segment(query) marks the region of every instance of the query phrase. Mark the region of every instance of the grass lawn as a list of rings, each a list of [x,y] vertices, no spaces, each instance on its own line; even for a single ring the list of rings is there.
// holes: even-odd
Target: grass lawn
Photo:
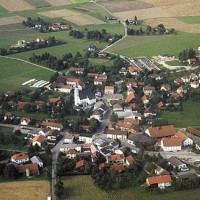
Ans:
[[[179,17],[177,18],[185,23],[190,24],[200,24],[200,16],[190,16],[186,17]]]
[[[199,113],[200,107],[200,103],[198,102],[188,101],[183,103],[183,111],[179,112],[174,112],[166,111],[161,113],[161,117],[168,120],[169,124],[172,124],[176,126],[177,127],[197,126],[200,126],[200,111]]]
[[[32,118],[38,120],[43,120],[49,117],[48,116],[48,115],[44,113],[30,113],[18,111],[12,111],[13,114],[19,117],[25,117]]]
[[[170,61],[164,62],[167,64],[171,66],[187,66],[177,60],[172,60],[174,61]]]
[[[200,34],[178,33],[177,35],[153,36],[128,36],[124,39],[108,49],[108,51],[109,51],[131,57],[144,56],[145,56],[149,57],[158,55],[162,53],[167,53],[172,54],[177,56],[181,50],[191,48],[197,49],[198,45],[200,42]]]
[[[199,199],[200,191],[199,189],[188,190],[182,191],[165,193],[159,194],[147,193],[144,189],[143,187],[132,188],[124,189],[116,191],[112,191],[108,193],[99,189],[95,186],[94,187],[93,181],[90,176],[66,176],[68,177],[63,177],[62,180],[64,183],[64,196],[63,194],[62,200],[94,200],[103,200],[107,199],[116,200],[167,200],[171,199],[182,200],[197,200]]]
[[[22,88],[21,84],[26,81],[30,79],[35,78],[39,80],[43,79],[44,80],[49,80],[49,79],[53,72],[49,71],[45,69],[41,68],[19,61],[14,60],[10,60],[6,58],[0,57],[0,85],[1,85],[0,89],[0,93],[8,91],[16,91]]]

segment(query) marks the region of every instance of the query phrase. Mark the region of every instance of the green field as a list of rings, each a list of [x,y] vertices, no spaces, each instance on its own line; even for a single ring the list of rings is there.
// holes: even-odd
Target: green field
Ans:
[[[4,7],[0,6],[0,13],[1,15],[8,12]]]
[[[187,190],[183,191],[164,193],[159,194],[147,193],[143,188],[143,187],[124,189],[116,191],[112,191],[108,193],[100,190],[96,187],[94,185],[92,180],[90,176],[70,176],[63,178],[64,186],[65,187],[64,194],[61,200],[110,200],[163,200],[168,200],[172,199],[181,200],[199,200],[200,190],[200,189]]]
[[[30,79],[35,78],[39,80],[41,79],[45,80],[49,80],[49,78],[53,72],[50,71],[46,69],[40,68],[20,61],[5,59],[7,58],[0,57],[0,72],[1,70],[0,77],[0,85],[1,85],[0,89],[0,93],[8,91],[14,91],[24,88],[20,85],[24,82]]]
[[[51,6],[49,3],[43,0],[27,0],[25,1],[37,8],[46,7]]]
[[[171,66],[187,66],[177,60],[172,60],[174,61],[166,61],[165,63]]]
[[[164,119],[167,119],[168,123],[171,124],[175,125],[177,127],[197,126],[200,126],[200,107],[200,103],[198,102],[188,101],[183,103],[183,111],[179,112],[174,112],[166,111],[161,113],[161,117]]]
[[[177,18],[185,23],[190,24],[200,24],[200,16],[192,16],[188,17],[179,17]]]
[[[200,41],[200,34],[178,33],[177,35],[153,36],[128,36],[124,39],[108,49],[108,51],[109,51],[131,57],[144,56],[145,56],[149,57],[158,55],[162,53],[167,53],[172,54],[177,56],[179,52],[183,50],[184,49],[192,48],[196,49],[199,45]]]

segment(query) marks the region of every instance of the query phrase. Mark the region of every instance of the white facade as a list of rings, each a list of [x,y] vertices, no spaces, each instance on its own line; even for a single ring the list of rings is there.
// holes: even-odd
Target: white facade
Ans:
[[[188,146],[193,145],[193,140],[189,138],[188,138],[184,141],[183,142],[183,146]]]
[[[70,87],[62,87],[58,89],[60,92],[68,94],[72,91],[72,88]]]
[[[127,140],[127,135],[122,135],[110,134],[106,134],[108,139],[116,139],[123,140]]]
[[[85,143],[92,143],[93,137],[81,136],[79,136],[79,141],[83,141]]]
[[[25,163],[29,161],[29,158],[19,159],[20,160],[15,160],[12,158],[11,157],[11,162],[18,163],[16,164],[21,164]]]
[[[35,146],[37,144],[40,148],[41,146],[41,142],[37,141],[33,141],[35,142],[32,142],[32,146]]]
[[[181,150],[181,146],[164,146],[162,139],[161,141],[161,146],[164,151],[180,151]]]
[[[43,167],[43,164],[42,160],[37,156],[35,156],[30,159],[32,163],[34,163],[38,164],[39,167]]]
[[[29,124],[30,120],[31,119],[22,119],[20,122],[21,125],[26,126]]]
[[[166,182],[168,183],[158,183],[158,188],[163,189],[167,188],[165,187],[170,187],[171,186],[171,182]]]

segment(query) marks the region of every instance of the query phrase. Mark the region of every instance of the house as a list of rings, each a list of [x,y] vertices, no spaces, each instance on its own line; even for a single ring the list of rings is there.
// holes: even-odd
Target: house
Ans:
[[[182,182],[187,182],[193,180],[194,181],[198,181],[198,179],[199,179],[197,174],[193,172],[185,172],[177,175],[177,179],[178,179]]]
[[[56,141],[60,135],[60,132],[57,130],[51,130],[48,135],[47,138],[47,140],[54,141]]]
[[[175,136],[181,140],[183,146],[188,146],[193,145],[193,140],[191,139],[185,134],[181,131],[180,130],[176,132]]]
[[[74,135],[70,134],[66,134],[64,138],[64,143],[72,144],[74,139]]]
[[[39,156],[34,156],[29,160],[33,163],[36,163],[39,167],[43,168],[43,163]]]
[[[35,146],[37,144],[40,148],[41,146],[43,141],[46,139],[45,136],[41,135],[37,135],[39,136],[35,136],[32,140],[32,145]]]
[[[173,151],[177,151],[181,150],[182,144],[181,140],[179,138],[175,137],[169,137],[165,138],[162,138],[160,144],[160,145],[164,151],[171,151],[169,152]]]
[[[198,150],[200,150],[200,140],[199,140],[195,142],[195,148]]]
[[[71,93],[72,89],[72,86],[70,85],[62,85],[59,89],[58,87],[58,91],[60,91],[62,93],[66,93],[67,94]]]
[[[152,93],[155,92],[155,87],[145,86],[144,88],[143,86],[143,91],[145,95],[150,96],[151,96]]]
[[[6,112],[4,116],[4,121],[9,120],[13,120],[14,119],[14,115],[11,114],[13,113],[7,112]]]
[[[107,155],[106,158],[106,163],[111,164],[123,164],[125,160],[124,157],[124,155],[122,154],[110,154],[112,155]]]
[[[69,70],[69,72],[73,72],[77,74],[83,74],[85,70],[84,68],[77,68],[71,67]]]
[[[135,67],[131,65],[130,65],[128,69],[129,73],[132,75],[139,75],[139,74],[141,70],[139,67]]]
[[[140,102],[140,98],[135,92],[131,92],[133,93],[130,93],[126,96],[125,101],[127,103],[140,103],[141,101]]]
[[[60,29],[60,25],[53,25],[49,28],[54,31],[55,31]]]
[[[52,129],[48,128],[43,128],[39,131],[39,135],[40,134],[46,137],[49,133],[49,131]]]
[[[28,126],[31,120],[30,118],[23,117],[21,118],[20,119],[20,124],[24,126]]]
[[[119,74],[121,74],[126,75],[127,73],[127,69],[124,67],[122,67],[119,72]]]
[[[157,105],[158,109],[162,111],[167,110],[167,106],[166,105],[163,101],[160,101]]]
[[[189,83],[190,81],[190,77],[188,76],[183,76],[182,78],[181,76],[181,81],[184,83]]]
[[[153,117],[157,115],[157,113],[155,109],[151,106],[149,106],[149,107],[145,109],[144,113],[144,117],[147,117],[145,118],[149,117]]]
[[[109,103],[113,101],[119,101],[124,99],[123,95],[121,94],[107,94],[106,93],[105,98],[107,101]]]
[[[71,29],[71,25],[67,24],[64,24],[59,27],[63,30],[67,30]]]
[[[118,121],[116,125],[116,129],[117,128],[123,131],[128,130],[132,127],[132,124],[131,123],[121,122],[123,121]]]
[[[190,74],[190,79],[193,80],[198,80],[199,78],[199,76],[197,74],[193,73]]]
[[[59,105],[63,102],[61,101],[60,97],[56,98],[50,98],[49,100],[49,104],[58,106]]]
[[[44,42],[45,41],[43,37],[40,36],[36,38],[36,42],[40,43],[38,42]]]
[[[178,92],[176,93],[181,93],[186,94],[187,93],[187,89],[186,86],[183,85],[181,86],[179,88],[178,87],[176,91]]]
[[[75,168],[78,169],[83,168],[89,163],[85,160],[81,160],[77,162],[76,163]]]
[[[41,126],[49,128],[52,130],[56,130],[61,131],[63,128],[62,124],[61,124],[47,120],[44,120],[41,125]]]
[[[127,142],[130,144],[135,146],[135,144],[143,145],[145,144],[147,145],[151,143],[152,142],[152,138],[147,135],[148,134],[143,133],[139,133],[137,134],[129,135]]]
[[[79,141],[83,141],[85,143],[92,143],[93,139],[94,138],[92,134],[80,134],[79,137]]]
[[[134,164],[135,162],[135,160],[132,155],[130,155],[126,157],[126,164],[129,166]]]
[[[157,176],[149,177],[146,179],[146,183],[149,188],[154,188],[165,189],[166,187],[170,187],[171,185],[172,180],[170,175],[164,175],[162,176]]]
[[[200,131],[199,130],[194,128],[190,126],[189,125],[186,129],[188,133],[189,132],[191,134],[196,135],[194,136],[200,137]]]
[[[22,153],[15,154],[12,156],[11,157],[11,162],[13,162],[19,164],[25,163],[29,161],[29,156],[26,154],[22,152]]]
[[[67,157],[71,159],[74,159],[75,158],[77,154],[77,150],[72,148],[70,149],[69,149],[65,152],[66,156]]]
[[[197,62],[196,58],[189,58],[187,61],[189,65],[192,65],[196,63]]]
[[[71,85],[74,89],[75,87],[78,88],[80,90],[82,90],[85,86],[85,85],[80,79],[72,77],[66,77],[66,84],[69,85]]]
[[[107,138],[114,139],[127,140],[127,133],[128,135],[127,131],[115,130],[108,130],[106,133]]]
[[[141,99],[143,103],[144,104],[148,104],[149,103],[149,99],[147,95],[143,95],[141,98]]]
[[[117,103],[113,105],[113,112],[118,111],[123,111],[123,107],[118,103]]]
[[[122,164],[113,164],[115,165],[111,165],[110,168],[111,171],[115,171],[120,173],[121,172],[125,170],[125,166]]]
[[[18,166],[18,169],[17,167],[19,174],[23,174],[26,173],[26,176],[29,177],[31,175],[39,175],[39,173],[38,164],[36,163],[28,163],[30,164],[26,164]]]
[[[179,171],[186,171],[190,170],[188,169],[186,164],[182,162],[177,158],[173,156],[171,157],[167,160],[169,165],[173,166],[173,168],[177,169]]]
[[[191,88],[198,88],[199,86],[199,82],[197,81],[192,81],[190,84]]]
[[[104,93],[107,94],[114,94],[114,90],[115,90],[114,86],[105,86]]]
[[[175,131],[176,133],[174,126],[172,125],[168,125],[166,126],[154,127],[150,127],[144,132],[148,133],[146,134],[153,138],[160,138],[167,137],[175,135]]]
[[[160,89],[162,91],[163,91],[167,92],[171,90],[171,86],[170,85],[165,83],[165,84],[162,85]]]
[[[170,173],[169,172],[158,165],[154,163],[155,168],[154,169],[154,173],[157,175],[169,175]]]
[[[84,106],[93,105],[96,101],[96,97],[94,93],[91,93],[93,92],[89,89],[85,89],[81,91],[80,91],[76,88],[75,87],[74,94],[74,98],[75,106]]]
[[[81,152],[82,150],[82,145],[81,144],[77,144],[71,143],[73,144],[64,144],[60,145],[60,149],[59,147],[60,152],[65,152],[69,150],[70,149],[74,149],[78,152]]]
[[[98,51],[98,57],[107,57],[108,53],[104,51],[100,51],[99,53]]]

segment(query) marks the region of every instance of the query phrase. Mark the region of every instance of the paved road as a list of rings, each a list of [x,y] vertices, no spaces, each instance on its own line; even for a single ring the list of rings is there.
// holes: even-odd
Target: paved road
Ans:
[[[57,158],[60,151],[59,150],[62,145],[64,141],[64,138],[67,133],[66,130],[65,132],[61,132],[61,133],[63,136],[63,138],[51,149],[52,155],[52,200],[56,200],[56,197],[54,193],[54,187],[56,183],[56,172]]]

